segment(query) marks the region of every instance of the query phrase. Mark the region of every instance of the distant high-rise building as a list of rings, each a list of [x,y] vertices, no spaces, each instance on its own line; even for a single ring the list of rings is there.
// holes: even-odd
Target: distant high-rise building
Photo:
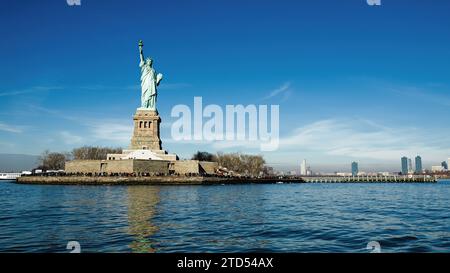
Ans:
[[[303,175],[307,175],[307,172],[306,159],[304,159],[301,164],[300,169],[300,174]]]
[[[401,160],[401,173],[404,175],[408,174],[408,158],[406,157],[402,157]]]
[[[409,174],[413,173],[412,162],[412,161],[409,157],[408,160],[408,174]]]
[[[445,169],[443,170],[448,170],[448,165],[446,161],[443,161],[441,164],[441,166]]]
[[[359,171],[358,168],[358,163],[356,162],[352,162],[351,165],[352,176],[357,176]]]
[[[422,164],[422,160],[420,156],[418,156],[420,155],[416,156],[415,161],[415,172],[419,174],[423,172]]]

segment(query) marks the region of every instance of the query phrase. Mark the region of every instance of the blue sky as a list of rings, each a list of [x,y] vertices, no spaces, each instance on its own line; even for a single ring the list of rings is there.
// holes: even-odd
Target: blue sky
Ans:
[[[368,6],[365,0],[328,1],[324,0],[305,1],[231,0],[106,1],[82,0],[79,7],[68,6],[65,0],[41,1],[24,0],[3,2],[0,16],[0,153],[40,154],[43,150],[66,151],[85,144],[127,147],[131,133],[131,118],[140,100],[137,40],[144,40],[144,53],[153,57],[156,70],[164,74],[158,98],[158,108],[163,121],[162,134],[164,148],[186,158],[197,150],[262,153],[252,147],[225,145],[218,143],[177,143],[170,140],[171,108],[178,104],[193,105],[193,96],[202,96],[204,104],[280,104],[280,147],[278,151],[263,153],[269,163],[278,168],[294,169],[306,157],[314,170],[349,170],[351,160],[359,160],[361,169],[400,169],[400,156],[422,155],[426,167],[450,158],[449,126],[450,104],[450,1],[383,0],[379,7]]]

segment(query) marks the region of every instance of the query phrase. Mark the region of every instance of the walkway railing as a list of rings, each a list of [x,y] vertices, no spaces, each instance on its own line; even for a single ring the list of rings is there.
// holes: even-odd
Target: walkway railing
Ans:
[[[302,178],[304,182],[309,183],[432,183],[437,182],[435,178],[431,176],[426,176],[420,175],[412,176],[393,175],[389,176],[303,176]]]

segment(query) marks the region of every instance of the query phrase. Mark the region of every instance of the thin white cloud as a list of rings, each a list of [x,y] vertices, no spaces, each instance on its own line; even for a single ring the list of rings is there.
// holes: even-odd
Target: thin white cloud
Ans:
[[[191,87],[192,85],[188,83],[165,83],[163,81],[159,87],[159,89],[164,90],[171,90],[185,88]],[[139,89],[141,88],[139,84]]]
[[[22,129],[20,127],[14,126],[0,122],[0,131],[3,131],[11,133],[22,133]]]
[[[296,129],[291,136],[280,139],[280,150],[286,150],[311,151],[333,156],[340,156],[381,160],[397,160],[404,155],[412,157],[417,154],[422,154],[429,158],[446,158],[450,152],[450,144],[445,142],[445,137],[436,133],[432,136],[423,134],[423,130],[412,128],[389,127],[380,125],[372,121],[360,119],[330,119],[318,121]]]
[[[61,139],[62,137],[63,142],[70,145],[83,143],[84,139],[83,137],[76,135],[67,131],[62,131],[60,134]]]
[[[128,143],[131,138],[133,127],[130,121],[123,121],[101,120],[103,121],[98,120],[98,121],[91,122],[89,123],[91,137],[97,140],[107,141],[115,144],[119,144],[123,145]]]
[[[14,90],[0,90],[0,97],[13,96],[42,92],[49,91],[56,91],[65,90],[70,88],[76,90],[100,91],[121,90],[140,90],[140,86],[139,84],[119,86],[111,86],[100,84],[90,84],[92,85],[74,86],[35,86],[27,88]],[[175,89],[186,88],[192,85],[188,83],[163,83],[159,88],[163,90],[170,90]]]
[[[445,106],[450,106],[450,96],[446,95],[450,92],[446,89],[445,94],[438,93],[429,88],[427,89],[420,88],[414,87],[405,86],[403,87],[396,87],[390,88],[391,91],[400,95],[414,98],[423,102],[428,102]],[[436,87],[436,85],[431,85],[432,88]]]
[[[94,84],[90,85],[86,85],[77,87],[72,87],[75,89],[80,89],[94,91],[101,91],[120,90],[140,90],[141,88],[140,84],[134,84],[119,86],[111,86],[100,84]],[[187,83],[160,83],[162,84],[158,87],[159,89],[168,90],[177,89],[191,87],[191,84]]]
[[[288,98],[288,97],[291,93],[290,89],[291,85],[291,83],[289,82],[287,82],[282,85],[269,93],[270,94],[263,98],[264,100],[272,98],[276,96],[284,94],[283,95],[283,100]]]
[[[63,87],[59,86],[36,86],[34,87],[33,87],[17,90],[4,91],[0,92],[0,97],[8,96],[12,96],[25,94],[38,92],[49,91],[53,91],[65,89]]]
[[[80,117],[66,114],[60,111],[46,108],[34,105],[29,105],[28,107],[53,116],[73,122],[79,125],[83,128],[83,136],[75,135],[67,131],[64,131],[59,133],[60,138],[63,138],[64,143],[69,144],[91,144],[96,142],[105,143],[104,145],[126,145],[130,140],[133,128],[132,120],[128,119],[93,118],[89,117]]]
[[[275,158],[281,163],[296,163],[300,156],[312,155],[316,158],[320,158],[324,162],[338,162],[345,158],[351,158],[383,163],[396,162],[403,156],[413,157],[419,154],[429,161],[439,162],[449,157],[450,153],[450,143],[446,142],[445,132],[434,132],[430,134],[423,130],[409,127],[389,127],[370,120],[354,118],[356,119],[330,119],[320,120],[295,129],[288,135],[280,138],[279,149],[273,153],[265,153],[268,157]],[[203,145],[207,145],[216,150],[239,149],[243,151],[259,152],[261,141],[215,141],[213,142],[204,142]],[[280,153],[284,155],[282,158],[278,157]]]

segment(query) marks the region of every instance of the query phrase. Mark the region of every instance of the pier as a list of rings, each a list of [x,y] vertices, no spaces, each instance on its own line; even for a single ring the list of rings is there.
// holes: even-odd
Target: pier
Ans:
[[[303,176],[302,179],[305,183],[436,183],[437,181],[434,176],[414,175],[416,176],[398,175],[393,175],[389,176]]]

